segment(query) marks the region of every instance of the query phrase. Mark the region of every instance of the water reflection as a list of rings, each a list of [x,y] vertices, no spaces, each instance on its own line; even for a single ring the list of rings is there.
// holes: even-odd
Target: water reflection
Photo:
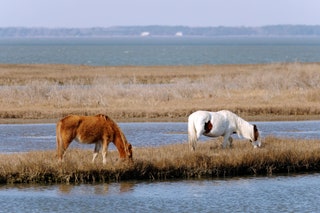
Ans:
[[[62,184],[58,185],[57,188],[59,193],[65,195],[75,195],[73,194],[79,195],[83,194],[84,195],[88,194],[99,195],[116,194],[127,193],[133,190],[136,183],[137,182],[133,182],[128,181],[124,182],[114,183],[92,184],[87,185],[83,184],[82,185]]]
[[[54,150],[56,145],[55,140],[55,124],[24,124],[6,125],[2,124],[0,127],[0,152],[17,152],[35,150]],[[121,123],[119,124],[128,139],[135,147],[158,146],[169,144],[183,143],[187,143],[187,123],[177,122],[172,123],[168,122],[164,123],[152,123]],[[320,121],[303,121],[291,122],[254,122],[258,127],[262,137],[270,135],[282,137],[286,137],[310,139],[320,139]],[[93,149],[93,146],[80,144],[75,142],[73,142],[70,147],[73,148],[77,147],[78,148]],[[208,140],[208,137],[201,136],[200,141]],[[109,149],[116,149],[112,144]]]
[[[91,211],[96,212],[194,212],[320,212],[320,207],[317,202],[320,200],[320,174],[311,174],[307,175],[242,178],[214,179],[155,182],[126,182],[105,184],[53,185],[8,185],[0,186],[0,195],[1,211],[6,212],[83,212]]]

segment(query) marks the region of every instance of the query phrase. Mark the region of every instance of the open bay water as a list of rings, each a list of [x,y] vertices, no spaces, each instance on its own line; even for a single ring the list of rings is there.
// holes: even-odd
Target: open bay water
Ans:
[[[250,64],[269,63],[292,62],[320,62],[320,37],[128,37],[114,38],[14,38],[0,39],[0,63],[7,64],[71,64],[120,66],[131,65],[140,65],[144,66],[159,65],[190,65],[213,64]]]

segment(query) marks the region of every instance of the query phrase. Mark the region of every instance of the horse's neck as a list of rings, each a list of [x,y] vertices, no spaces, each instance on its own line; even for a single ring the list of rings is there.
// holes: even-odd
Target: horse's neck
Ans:
[[[126,154],[126,147],[127,141],[124,135],[119,128],[115,133],[114,143],[118,150],[121,156],[125,156]]]
[[[124,143],[126,142],[126,139],[120,128],[114,121],[110,119],[111,121],[110,127],[111,125],[112,127],[114,136],[114,140],[113,143],[117,146],[115,147],[121,146],[119,147],[124,147]]]
[[[243,119],[239,117],[238,116],[236,120],[237,126],[237,128],[239,132],[237,133],[239,134],[243,137],[249,139],[253,138],[252,137],[252,133],[253,129],[251,124]]]

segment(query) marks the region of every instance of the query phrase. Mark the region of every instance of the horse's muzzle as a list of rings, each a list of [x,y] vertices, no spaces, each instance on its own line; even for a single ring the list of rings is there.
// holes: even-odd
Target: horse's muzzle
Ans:
[[[253,142],[250,140],[254,148],[260,148],[261,146],[261,141],[259,140],[253,141]]]

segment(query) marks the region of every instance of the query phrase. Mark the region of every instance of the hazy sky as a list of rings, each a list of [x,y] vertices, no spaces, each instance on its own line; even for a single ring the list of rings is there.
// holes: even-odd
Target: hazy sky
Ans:
[[[18,26],[29,27],[98,27],[121,26],[144,25],[170,25],[199,26],[256,26],[282,24],[297,24],[320,25],[320,0],[0,0],[0,27]]]

